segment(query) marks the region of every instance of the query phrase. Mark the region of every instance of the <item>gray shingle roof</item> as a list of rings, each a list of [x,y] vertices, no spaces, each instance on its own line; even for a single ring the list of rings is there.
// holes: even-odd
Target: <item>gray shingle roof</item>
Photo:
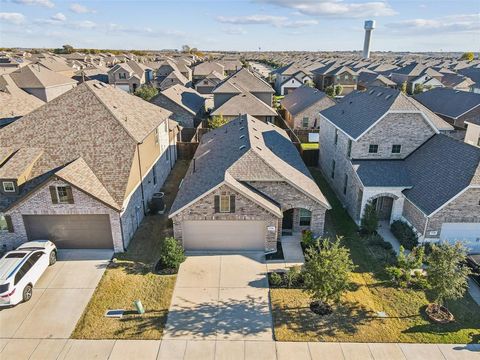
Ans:
[[[164,96],[177,104],[189,112],[193,115],[197,115],[205,106],[205,98],[195,90],[191,88],[188,88],[179,84],[177,84],[161,92],[158,96]],[[150,102],[155,103],[154,98]]]
[[[436,88],[416,95],[413,97],[434,112],[452,118],[456,118],[465,113],[480,105],[480,95],[472,92],[459,91],[457,90],[446,88]]]
[[[248,92],[243,92],[245,93],[240,93],[232,97],[219,107],[214,110],[211,114],[212,115],[237,116],[239,114],[245,113],[246,111],[253,116],[277,116],[277,112],[271,107],[255,96]]]
[[[216,86],[212,93],[231,93],[252,92],[250,93],[261,92],[274,93],[273,89],[267,82],[255,75],[246,68],[242,68],[224,80]]]
[[[400,187],[404,188],[412,186],[412,182],[406,168],[403,160],[353,160],[352,164],[363,185],[366,187]]]
[[[290,114],[295,115],[324,99],[324,106],[319,107],[318,111],[323,110],[331,106],[336,105],[334,101],[327,97],[325,93],[317,89],[306,86],[303,86],[298,88],[292,92],[286,95],[285,97],[281,102],[281,104]]]

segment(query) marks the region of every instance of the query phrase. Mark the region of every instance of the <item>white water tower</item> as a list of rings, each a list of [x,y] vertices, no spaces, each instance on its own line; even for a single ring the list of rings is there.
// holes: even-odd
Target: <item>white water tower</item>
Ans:
[[[372,32],[375,28],[375,21],[373,20],[366,20],[364,23],[365,35],[363,53],[363,57],[367,59],[370,57],[370,48],[371,34]]]

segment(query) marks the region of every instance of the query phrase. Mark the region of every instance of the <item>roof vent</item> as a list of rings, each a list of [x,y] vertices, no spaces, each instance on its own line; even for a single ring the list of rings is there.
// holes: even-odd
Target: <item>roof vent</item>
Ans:
[[[243,125],[242,128],[241,126],[239,130],[244,130],[244,129]]]
[[[257,147],[258,150],[262,150],[262,148],[258,146]]]
[[[246,146],[247,145],[242,145],[238,148],[241,150],[245,148]]]
[[[369,95],[371,95],[376,91],[374,90],[370,90],[369,93]]]
[[[242,139],[246,136],[244,135],[242,135],[238,138]]]
[[[379,92],[377,95],[377,97],[381,96],[383,93],[384,92]]]
[[[387,100],[393,95],[390,94],[386,96],[385,99]]]

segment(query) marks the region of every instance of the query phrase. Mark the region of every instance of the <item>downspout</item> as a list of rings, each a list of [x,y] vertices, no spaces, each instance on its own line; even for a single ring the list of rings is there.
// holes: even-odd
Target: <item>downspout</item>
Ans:
[[[121,233],[122,239],[122,243],[123,251],[126,251],[125,240],[124,232],[123,227],[122,217],[121,216],[119,212],[119,220]]]
[[[428,215],[426,218],[426,222],[423,234],[423,242],[425,242],[427,228],[428,228],[429,219]]]
[[[140,184],[142,199],[142,207],[144,215],[146,215],[145,203],[145,199],[143,183],[143,179],[141,167],[140,154],[140,150],[139,145],[143,143],[137,143],[137,151],[139,170],[140,180]]]

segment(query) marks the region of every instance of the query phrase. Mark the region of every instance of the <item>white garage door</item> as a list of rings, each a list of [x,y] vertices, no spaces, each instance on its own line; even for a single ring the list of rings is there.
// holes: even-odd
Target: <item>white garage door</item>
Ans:
[[[125,91],[128,92],[130,91],[130,89],[129,85],[119,84],[115,86],[118,88],[120,88],[120,89]]]
[[[183,231],[183,242],[185,250],[226,250],[230,251],[237,250],[243,251],[248,250],[264,250],[265,246],[264,243],[265,239],[266,225],[264,221],[184,221],[182,229]]]
[[[453,243],[457,241],[462,241],[468,249],[472,252],[480,252],[480,223],[444,223],[442,226],[441,234],[440,236],[441,240],[447,241]]]

